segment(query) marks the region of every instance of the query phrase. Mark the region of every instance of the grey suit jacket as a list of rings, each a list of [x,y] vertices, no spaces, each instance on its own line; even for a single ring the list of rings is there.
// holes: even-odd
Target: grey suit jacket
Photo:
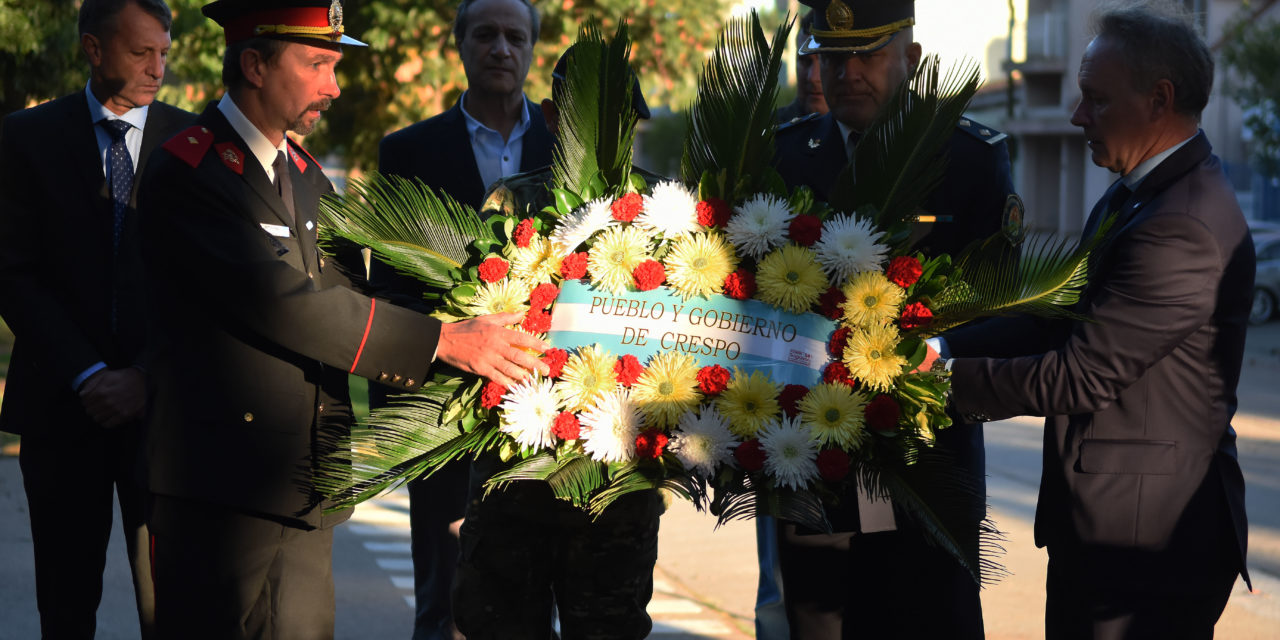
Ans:
[[[1254,250],[1245,220],[1211,146],[1202,132],[1153,170],[1122,208],[1118,226],[1101,250],[1079,309],[1089,321],[1046,324],[1024,319],[987,323],[948,337],[954,354],[952,403],[961,414],[973,420],[993,420],[1019,415],[1045,415],[1044,465],[1035,526],[1037,545],[1068,548],[1081,545],[1169,555],[1176,560],[1204,554],[1204,549],[1225,548],[1243,572],[1247,530],[1243,483],[1232,426],[1254,276]]]

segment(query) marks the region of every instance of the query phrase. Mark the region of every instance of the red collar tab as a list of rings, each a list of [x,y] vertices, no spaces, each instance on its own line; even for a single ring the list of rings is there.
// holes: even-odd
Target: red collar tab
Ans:
[[[204,126],[193,126],[176,135],[164,144],[163,148],[192,167],[196,167],[212,143],[214,138],[212,133]]]
[[[280,8],[248,13],[237,18],[224,27],[225,43],[231,44],[259,36],[291,36],[323,40],[329,42],[340,42],[343,32],[341,5],[337,5],[336,16],[332,7],[302,7]]]
[[[214,146],[215,150],[222,161],[229,169],[238,175],[243,175],[245,154],[237,148],[235,144],[230,142],[225,142]]]
[[[303,155],[318,167],[323,169],[319,162],[302,146],[290,137],[286,136],[288,139],[290,148],[293,152],[291,156],[301,172],[305,174],[307,163],[302,158]]]

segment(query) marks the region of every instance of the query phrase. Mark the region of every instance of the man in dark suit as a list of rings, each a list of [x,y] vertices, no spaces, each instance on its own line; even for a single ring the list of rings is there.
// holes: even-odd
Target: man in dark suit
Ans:
[[[218,0],[202,10],[224,28],[227,45],[223,71],[227,94],[198,117],[196,125],[168,141],[147,169],[139,201],[147,264],[155,274],[156,357],[151,364],[157,387],[148,433],[158,630],[167,638],[331,638],[333,634],[332,527],[347,518],[350,511],[328,514],[313,484],[313,464],[351,427],[346,382],[349,373],[411,390],[421,387],[434,360],[509,385],[544,367],[526,349],[541,352],[543,341],[503,327],[519,318],[509,313],[449,324],[355,293],[316,250],[318,199],[333,190],[318,164],[285,133],[308,134],[339,91],[334,73],[344,45],[362,44],[344,35],[341,6],[329,0]]]
[[[827,535],[786,524],[781,527],[779,545],[787,616],[794,638],[911,637],[981,638],[984,634],[978,585],[953,557],[933,546],[903,513],[893,514],[885,502],[877,502],[880,512],[858,508],[857,496],[849,495],[829,515],[838,532]],[[859,137],[913,73],[923,53],[920,44],[913,42],[914,3],[909,0],[806,0],[815,17],[813,35],[801,51],[816,54],[830,114],[800,120],[779,129],[775,165],[789,186],[810,186],[819,199],[827,200]],[[970,243],[1008,229],[1012,241],[1019,240],[1021,202],[1013,192],[1005,134],[963,118],[948,143],[949,162],[942,184],[930,195],[913,227],[914,249],[928,255],[957,254]],[[952,454],[979,487],[985,487],[982,424],[956,424],[937,433],[938,447]],[[939,597],[925,600],[902,596],[927,583]],[[985,513],[974,513],[975,532]]]
[[[1093,209],[1085,230],[1088,237],[1113,213],[1117,217],[1091,261],[1090,282],[1076,310],[1085,316],[1081,321],[1000,320],[949,336],[952,379],[952,404],[960,414],[983,420],[1020,415],[1046,415],[1042,476],[1035,525],[1036,544],[1048,549],[1046,632],[1047,638],[1210,638],[1237,576],[1244,573],[1247,535],[1243,481],[1232,427],[1255,269],[1253,246],[1233,191],[1197,122],[1213,85],[1213,59],[1191,20],[1178,9],[1150,2],[1097,14],[1094,39],[1084,54],[1078,77],[1082,97],[1071,122],[1082,128],[1095,163],[1122,176]]]
[[[459,5],[453,32],[469,85],[455,106],[443,113],[388,135],[379,146],[379,171],[420,181],[479,211],[486,188],[499,178],[551,164],[552,140],[540,109],[522,92],[540,27],[540,16],[528,0],[466,0]],[[458,460],[426,478],[409,482],[412,554],[414,566],[416,604],[414,640],[461,637],[454,627],[449,596],[458,555],[458,529],[466,508],[469,461]],[[376,260],[370,263],[370,283],[375,294],[418,311],[430,311],[422,298],[422,285]],[[371,384],[370,406],[385,406],[392,388]]]
[[[145,520],[145,491],[139,484],[140,422],[146,402],[147,371],[138,367],[147,335],[134,200],[135,177],[155,147],[192,121],[193,115],[154,100],[164,74],[172,15],[164,0],[86,0],[79,13],[80,43],[91,67],[86,89],[6,117],[0,128],[0,312],[16,336],[0,429],[23,435],[20,457],[30,516],[35,557],[37,597],[43,635],[52,638],[93,638],[112,521],[113,495],[117,491],[143,637],[153,637],[154,603]]]

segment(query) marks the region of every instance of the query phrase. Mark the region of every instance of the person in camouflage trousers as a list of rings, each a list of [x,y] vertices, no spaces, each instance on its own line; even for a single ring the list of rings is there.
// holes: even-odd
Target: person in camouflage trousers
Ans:
[[[460,533],[460,554],[453,594],[455,624],[471,640],[540,640],[554,637],[552,617],[558,615],[561,639],[640,640],[648,635],[653,625],[646,611],[653,589],[652,573],[657,559],[659,519],[666,506],[657,490],[639,491],[618,499],[597,519],[568,502],[556,498],[547,483],[535,481],[516,482],[485,494],[484,482],[509,465],[492,455],[480,457],[472,464],[470,498]],[[529,216],[553,202],[549,186],[554,178],[551,166],[498,179],[490,188],[480,212],[482,219],[497,215]],[[542,107],[551,133],[558,133],[558,112],[553,101],[543,100]],[[568,54],[567,50],[553,71],[553,96],[561,92]],[[642,119],[650,116],[637,81],[633,91],[633,107]],[[633,170],[652,185],[663,178],[637,168]]]

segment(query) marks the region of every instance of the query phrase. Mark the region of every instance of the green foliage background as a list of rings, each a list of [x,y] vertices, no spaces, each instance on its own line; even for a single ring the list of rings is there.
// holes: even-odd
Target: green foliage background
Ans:
[[[370,44],[368,49],[349,48],[337,71],[343,93],[305,144],[317,154],[334,152],[343,156],[349,168],[359,171],[375,168],[377,143],[387,132],[436,114],[452,106],[465,87],[465,77],[450,32],[458,0],[348,0],[344,2],[347,33]],[[605,32],[613,32],[619,19],[628,19],[635,45],[631,57],[651,106],[685,107],[694,97],[697,76],[727,14],[728,0],[533,0],[542,15],[542,30],[525,90],[535,101],[550,95],[550,69],[586,19],[596,17]],[[88,70],[79,51],[75,23],[80,0],[0,0],[0,115],[83,88]],[[201,15],[199,8],[209,0],[167,0],[175,15],[172,49],[161,100],[192,110],[201,111],[207,102],[220,96],[220,75],[223,46],[221,29]]]
[[[1224,34],[1232,34],[1223,40],[1222,56],[1224,61],[1236,74],[1235,82],[1231,83],[1228,93],[1245,111],[1245,125],[1252,131],[1251,158],[1256,170],[1269,177],[1280,177],[1280,19],[1257,19],[1250,4],[1246,3],[1242,10],[1224,30]]]

